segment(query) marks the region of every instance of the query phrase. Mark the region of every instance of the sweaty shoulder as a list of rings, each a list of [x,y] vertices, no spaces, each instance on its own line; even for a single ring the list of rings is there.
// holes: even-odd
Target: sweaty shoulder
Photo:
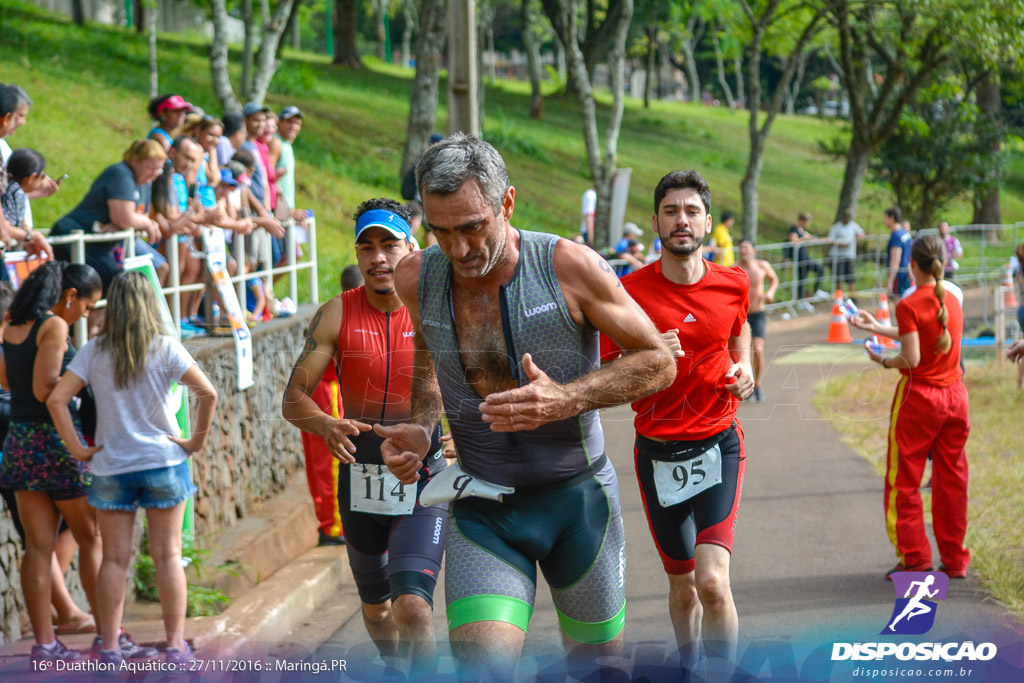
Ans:
[[[591,289],[596,284],[603,280],[607,280],[608,276],[615,276],[614,270],[601,255],[588,247],[560,237],[555,244],[553,259],[553,263],[556,276],[563,289],[569,288],[578,289]]]
[[[396,267],[394,275],[395,288],[406,307],[411,311],[416,312],[418,308],[417,292],[420,272],[423,256],[423,251],[413,251],[403,258]]]

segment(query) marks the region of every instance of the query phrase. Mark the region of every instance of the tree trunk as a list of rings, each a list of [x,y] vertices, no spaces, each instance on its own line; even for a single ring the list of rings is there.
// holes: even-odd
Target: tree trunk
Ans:
[[[71,0],[71,15],[73,23],[77,25],[84,25],[85,17],[83,3],[84,0]]]
[[[387,10],[386,0],[372,0],[371,4],[374,12],[377,47],[377,58],[383,63],[386,58],[386,53],[385,49],[386,37],[384,17]]]
[[[736,49],[733,54],[733,61],[736,83],[736,96],[738,99],[738,104],[739,108],[745,108],[747,104],[746,87],[745,89],[742,59],[742,49]]]
[[[445,0],[422,0],[419,9],[419,31],[416,43],[416,63],[414,80],[411,88],[410,107],[406,143],[403,155],[400,178],[406,174],[429,144],[429,137],[435,128],[439,91],[439,74],[447,26],[447,4]]]
[[[687,38],[682,41],[681,46],[684,55],[690,91],[690,102],[700,102],[702,99],[702,92],[700,79],[694,55],[694,45],[691,39]]]
[[[530,116],[536,119],[540,119],[542,115],[542,75],[539,42],[533,32],[534,28],[531,6],[533,0],[522,0],[521,10],[522,38],[527,58],[527,69],[531,87]]]
[[[146,32],[146,13],[145,0],[132,0],[133,14],[135,24],[136,32],[142,34]]]
[[[611,115],[606,133],[605,148],[602,153],[597,127],[596,109],[590,77],[578,40],[576,8],[574,0],[543,0],[543,5],[566,52],[569,78],[579,98],[585,145],[592,178],[597,197],[593,244],[598,249],[608,246],[610,239],[611,188],[617,161],[617,141],[621,125],[624,103],[624,71],[625,41],[633,10],[632,0],[624,0],[614,26],[614,37],[608,60],[613,102]]]
[[[414,0],[403,0],[402,6],[404,21],[404,26],[402,38],[402,52],[403,66],[409,66],[411,59],[411,50],[412,36],[416,26],[416,9]]]
[[[556,70],[562,83],[567,83],[567,61],[564,47],[556,35],[556,40],[554,41],[556,53]]]
[[[716,59],[718,79],[726,97],[730,109],[735,109],[735,100],[724,70],[724,61],[716,28],[712,33],[712,38]]]
[[[148,41],[150,76],[150,97],[153,98],[157,96],[158,92],[158,65],[157,42],[157,26],[159,11],[159,0],[154,0],[152,4],[147,8],[146,16],[146,20],[148,31]]]
[[[240,6],[241,16],[244,26],[244,38],[241,77],[241,94],[244,101],[251,101],[253,60],[254,27],[253,18],[252,0],[241,0]]]
[[[270,23],[271,19],[270,7],[269,0],[260,0],[261,14],[261,25],[266,26]]]
[[[255,71],[250,96],[252,101],[263,102],[272,79],[280,65],[279,61],[276,57],[278,46],[283,37],[287,24],[287,20],[293,6],[298,0],[279,0],[271,18],[270,23],[264,26],[262,41],[256,57]]]
[[[644,107],[649,109],[650,105],[651,94],[654,86],[655,76],[654,72],[655,68],[655,56],[657,48],[657,25],[652,23],[646,27],[648,42],[644,91]]]
[[[1002,224],[999,182],[995,182],[988,190],[975,193],[973,224]],[[1000,117],[1001,107],[1000,87],[998,77],[989,74],[977,85],[977,103],[983,118],[993,123],[997,123]],[[993,145],[992,152],[998,154],[1001,148],[1001,142],[997,142]]]
[[[351,68],[362,68],[363,66],[358,50],[357,39],[357,14],[358,4],[357,0],[336,0],[335,6],[336,10],[336,17],[334,27],[334,57],[333,62]]]
[[[285,43],[284,36],[292,36],[293,48],[298,49],[300,47],[298,38],[299,34],[298,28],[299,18],[299,8],[301,4],[301,0],[294,0],[285,25],[282,40],[278,41],[275,57],[278,61],[281,59],[281,54]]]
[[[852,140],[851,145],[847,155],[843,183],[836,215],[836,221],[840,218],[844,210],[849,210],[852,217],[856,217],[859,199],[859,195],[865,176],[872,152],[870,147]]]
[[[795,114],[796,106],[805,71],[807,58],[807,52],[805,51],[800,54],[798,62],[797,71],[790,88],[788,90],[786,101],[786,113],[790,115]]]
[[[226,0],[211,0],[211,19],[213,26],[213,35],[210,50],[211,82],[216,96],[224,112],[240,112],[242,107],[234,92],[230,81],[227,39],[227,30],[228,18],[226,6]]]

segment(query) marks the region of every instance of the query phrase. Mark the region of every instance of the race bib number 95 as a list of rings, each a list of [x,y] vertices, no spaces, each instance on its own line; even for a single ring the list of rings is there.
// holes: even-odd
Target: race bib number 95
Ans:
[[[654,481],[660,505],[667,508],[683,502],[722,482],[722,460],[720,446],[717,444],[701,455],[684,461],[670,462],[652,460]]]
[[[350,507],[352,511],[383,515],[396,516],[412,514],[416,501],[416,484],[405,486],[384,465],[371,465],[354,463],[350,466]]]

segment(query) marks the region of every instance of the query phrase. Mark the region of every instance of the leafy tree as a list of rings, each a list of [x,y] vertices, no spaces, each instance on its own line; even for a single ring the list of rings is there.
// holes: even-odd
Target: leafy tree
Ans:
[[[439,93],[439,75],[443,48],[447,34],[447,3],[443,0],[420,0],[417,12],[419,29],[416,39],[415,55],[416,61],[415,74],[411,88],[410,107],[406,141],[401,168],[401,177],[406,174],[429,144],[429,137],[434,130]]]
[[[992,153],[1004,137],[1002,126],[983,115],[974,99],[965,97],[966,92],[950,78],[945,82],[922,90],[917,101],[905,108],[894,132],[882,144],[877,155],[868,166],[872,179],[890,185],[898,204],[914,225],[920,228],[932,227],[939,213],[955,199],[970,197],[978,190],[984,191],[997,184],[1005,158],[1005,152]]]
[[[828,11],[828,20],[838,35],[838,60],[849,99],[852,128],[837,216],[847,209],[855,214],[862,184],[871,156],[899,127],[904,110],[914,101],[918,92],[931,83],[957,54],[968,54],[989,65],[1001,59],[1012,59],[1019,63],[1024,51],[1024,0],[995,0],[979,3],[968,0],[824,0]]]

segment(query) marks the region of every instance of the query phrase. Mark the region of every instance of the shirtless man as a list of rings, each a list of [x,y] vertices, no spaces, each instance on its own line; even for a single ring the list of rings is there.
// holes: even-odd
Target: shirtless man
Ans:
[[[752,241],[744,237],[739,243],[739,251],[740,259],[738,265],[747,275],[750,283],[749,296],[749,311],[747,317],[751,329],[752,343],[752,361],[755,385],[751,398],[758,402],[763,401],[766,397],[761,387],[761,379],[765,364],[764,350],[765,344],[766,324],[765,303],[772,303],[779,284],[779,278],[768,261],[756,259],[756,248]]]
[[[446,546],[445,590],[451,643],[463,677],[510,680],[521,653],[534,602],[538,563],[550,587],[567,651],[582,661],[622,657],[625,616],[624,574],[625,550],[615,471],[606,456],[598,409],[628,402],[669,385],[675,375],[672,355],[652,322],[626,293],[608,263],[591,249],[556,236],[516,229],[510,223],[516,196],[500,154],[489,143],[459,133],[430,148],[418,162],[417,179],[428,223],[439,243],[405,257],[396,270],[394,282],[414,321],[416,354],[411,424],[376,429],[386,440],[382,448],[386,464],[401,481],[415,480],[443,403],[460,460],[437,480],[452,479],[446,492],[452,523]],[[598,330],[627,351],[617,361],[599,368]]]

